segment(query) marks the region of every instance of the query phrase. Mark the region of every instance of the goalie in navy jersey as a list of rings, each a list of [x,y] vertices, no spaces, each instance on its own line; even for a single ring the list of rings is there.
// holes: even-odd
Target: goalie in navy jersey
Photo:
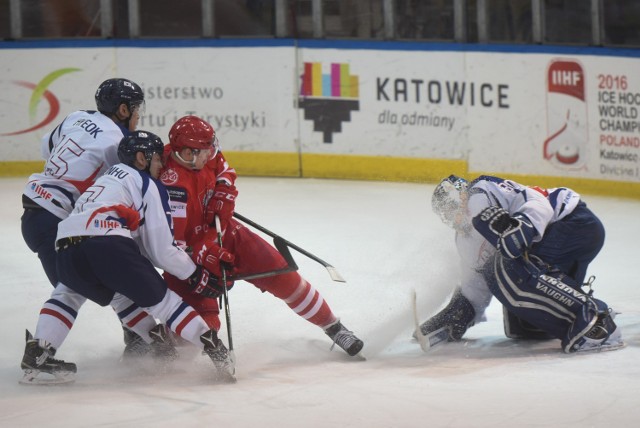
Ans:
[[[565,353],[623,347],[620,330],[613,321],[612,310],[604,303],[583,290],[584,284],[588,266],[604,245],[605,233],[602,223],[573,190],[564,187],[551,189],[525,186],[513,181],[491,176],[481,176],[470,182],[453,175],[441,181],[432,194],[432,208],[444,223],[455,230],[455,242],[461,261],[462,279],[448,306],[420,326],[420,334],[428,339],[438,336],[438,340],[459,341],[470,326],[486,319],[484,313],[494,295],[504,306],[504,334],[513,339],[560,339]]]

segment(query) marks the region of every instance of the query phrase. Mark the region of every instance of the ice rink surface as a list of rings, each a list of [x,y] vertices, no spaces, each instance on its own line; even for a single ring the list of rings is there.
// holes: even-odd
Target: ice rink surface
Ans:
[[[56,356],[78,364],[77,380],[73,385],[44,387],[19,385],[25,328],[34,330],[41,305],[52,291],[35,255],[28,250],[20,235],[20,195],[26,178],[0,179],[0,240],[0,314],[0,426],[7,427],[298,427],[567,427],[636,426],[640,416],[640,282],[637,268],[640,263],[640,201],[587,196],[583,198],[602,220],[607,232],[605,247],[588,272],[596,276],[595,295],[621,313],[617,318],[628,346],[620,351],[568,356],[561,352],[558,340],[528,344],[507,339],[503,335],[501,308],[494,300],[487,313],[488,321],[469,329],[463,343],[449,344],[425,355],[411,338],[413,328],[411,294],[416,289],[421,322],[447,301],[459,278],[452,234],[431,211],[429,200],[434,185],[301,179],[239,178],[238,212],[334,265],[348,283],[333,282],[322,266],[293,251],[301,272],[322,294],[345,325],[364,339],[366,361],[356,361],[334,348],[321,330],[298,317],[282,302],[242,281],[229,293],[238,382],[232,385],[213,385],[208,378],[211,361],[188,349],[170,374],[155,376],[149,367],[127,367],[118,361],[123,348],[121,329],[112,310],[88,302],[80,312],[76,325]]]

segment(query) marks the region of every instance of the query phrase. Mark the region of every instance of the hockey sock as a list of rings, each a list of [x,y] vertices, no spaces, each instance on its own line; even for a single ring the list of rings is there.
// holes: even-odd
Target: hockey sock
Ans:
[[[202,318],[191,306],[186,303],[173,291],[168,290],[161,302],[153,306],[144,309],[167,325],[174,333],[197,346],[198,348],[205,349],[199,337],[210,329]]]
[[[317,290],[301,277],[298,285],[288,297],[282,298],[285,302],[296,314],[310,322],[324,329],[337,321],[337,317],[333,313],[329,306]]]
[[[152,339],[149,335],[149,331],[155,327],[157,323],[154,318],[128,298],[120,294],[116,293],[110,304],[116,313],[123,326],[139,335],[146,343],[151,343]]]
[[[62,344],[66,338],[76,319],[79,309],[87,299],[60,283],[53,291],[49,300],[46,301],[40,312],[36,328],[34,337],[38,339],[43,339],[49,343],[53,348],[58,349]]]

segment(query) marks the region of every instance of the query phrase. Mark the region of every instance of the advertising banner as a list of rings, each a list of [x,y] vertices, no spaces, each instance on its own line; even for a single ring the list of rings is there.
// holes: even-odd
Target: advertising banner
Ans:
[[[127,77],[143,86],[146,96],[146,108],[139,126],[166,138],[173,122],[182,115],[195,114],[212,123],[226,152],[267,156],[251,164],[257,174],[265,161],[272,164],[272,174],[277,174],[279,155],[291,174],[305,175],[305,169],[297,166],[298,157],[321,167],[324,161],[341,162],[340,155],[368,169],[367,160],[397,159],[395,168],[401,160],[464,162],[470,173],[482,172],[630,182],[640,182],[640,77],[636,77],[640,55],[615,56],[611,50],[588,49],[584,53],[558,48],[529,52],[506,49],[482,50],[446,49],[446,45],[407,48],[408,44],[304,43],[273,46],[140,46],[21,49],[0,49],[4,72],[0,81],[0,149],[2,161],[29,161],[40,160],[39,139],[74,109],[94,109],[94,92],[101,81],[114,76]]]
[[[294,94],[294,50],[286,47],[264,48],[216,48],[207,47],[183,49],[158,48],[34,49],[2,51],[4,72],[0,84],[0,152],[3,160],[40,160],[40,138],[62,121],[67,114],[80,109],[95,110],[94,93],[100,82],[112,77],[125,77],[141,85],[145,91],[146,105],[138,128],[151,131],[166,139],[171,125],[182,115],[195,114],[210,122],[214,126],[225,151],[296,152],[296,112],[293,106]]]

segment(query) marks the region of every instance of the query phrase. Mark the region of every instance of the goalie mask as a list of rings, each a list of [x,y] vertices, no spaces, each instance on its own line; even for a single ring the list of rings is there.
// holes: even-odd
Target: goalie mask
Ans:
[[[466,200],[466,190],[468,186],[468,182],[464,179],[455,175],[452,175],[442,180],[434,190],[432,197],[432,209],[440,218],[443,223],[452,228],[458,228],[462,226],[458,218],[461,210],[464,206],[464,197]]]

